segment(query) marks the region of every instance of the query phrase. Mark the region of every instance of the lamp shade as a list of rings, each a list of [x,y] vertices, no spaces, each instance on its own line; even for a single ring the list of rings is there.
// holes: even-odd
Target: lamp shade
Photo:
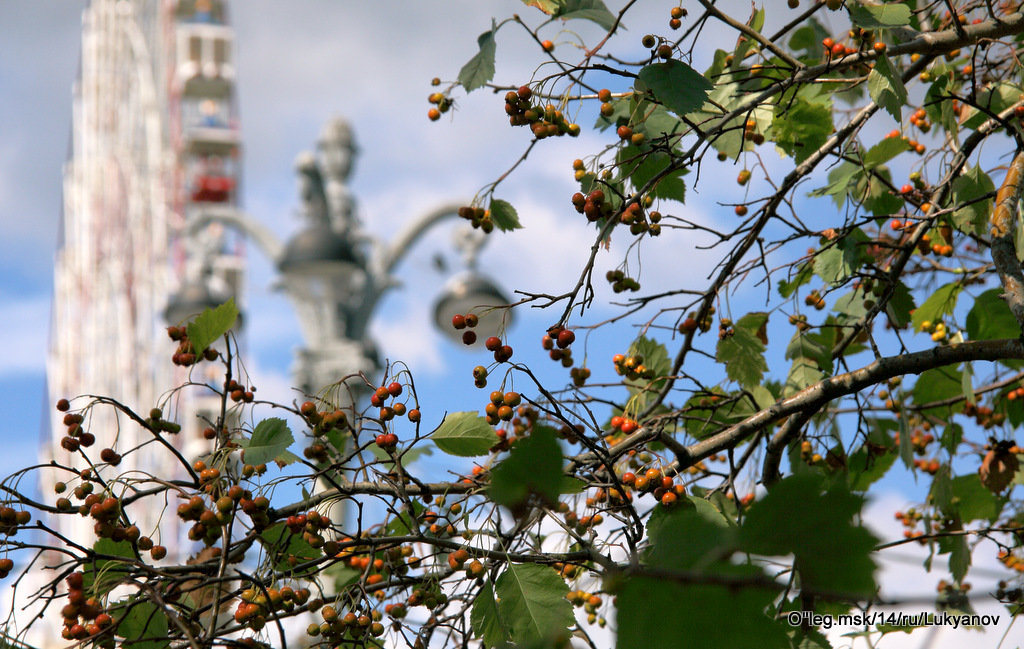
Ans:
[[[297,234],[286,244],[285,249],[278,263],[278,269],[284,274],[333,274],[348,269],[352,266],[360,266],[360,260],[350,243],[327,225],[318,223],[310,226]]]
[[[511,324],[511,310],[492,307],[506,307],[510,302],[497,285],[486,278],[471,271],[453,277],[446,286],[435,308],[435,321],[440,330],[453,341],[461,342],[462,332],[455,330],[452,325],[452,317],[457,314],[475,313],[480,321],[474,330],[481,339],[497,335]]]

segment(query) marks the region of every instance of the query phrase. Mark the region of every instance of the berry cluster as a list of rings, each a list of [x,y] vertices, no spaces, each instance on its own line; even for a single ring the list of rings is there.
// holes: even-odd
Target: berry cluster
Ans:
[[[167,328],[167,334],[171,340],[179,343],[177,348],[172,357],[172,362],[176,365],[188,367],[195,364],[205,359],[211,361],[216,360],[219,356],[219,352],[212,348],[206,348],[197,352],[188,337],[186,326],[171,326]]]
[[[381,421],[389,421],[393,419],[397,416],[404,416],[408,413],[412,422],[418,421],[419,413],[416,409],[409,410],[407,406],[404,402],[394,401],[390,406],[386,403],[388,399],[395,399],[403,394],[404,389],[402,384],[396,381],[392,381],[387,386],[379,386],[371,396],[371,405],[380,408],[379,414]]]
[[[322,532],[330,527],[332,521],[315,510],[311,510],[304,514],[291,515],[286,518],[285,525],[292,534],[300,536],[307,544],[316,549],[327,546]],[[218,500],[218,509],[221,504]]]
[[[471,313],[469,314],[457,314],[452,317],[452,326],[457,330],[461,330],[466,329],[462,336],[462,340],[465,345],[473,345],[477,339],[477,333],[471,329],[476,327],[480,320],[477,315]]]
[[[307,588],[293,589],[289,586],[285,586],[279,589],[275,588],[248,588],[241,593],[239,603],[234,614],[235,621],[255,631],[259,631],[266,625],[268,617],[272,617],[275,612],[279,611],[290,612],[297,606],[302,606],[309,600],[310,592]]]
[[[91,447],[95,442],[95,436],[91,433],[86,431],[81,427],[84,420],[83,415],[78,413],[66,413],[63,418],[63,423],[66,427],[66,436],[61,439],[61,447],[70,452],[78,451],[80,447]],[[58,403],[58,410],[66,403],[66,399]]]
[[[238,403],[252,403],[254,399],[255,386],[249,386],[248,388],[233,378],[225,382],[225,390],[233,402]]]
[[[554,361],[560,361],[563,367],[569,368],[573,366],[572,351],[570,347],[575,340],[575,333],[571,330],[558,325],[549,328],[542,338],[542,348],[549,352],[549,357]]]
[[[103,611],[102,604],[94,597],[87,597],[85,590],[85,581],[83,572],[73,572],[64,580],[69,589],[67,593],[68,603],[61,610],[64,625],[61,632],[62,639],[71,640],[83,640],[92,637],[98,646],[105,649],[114,647],[114,638],[113,634],[114,620],[109,614]]]
[[[592,624],[596,622],[602,629],[606,624],[606,620],[602,617],[598,617],[597,613],[599,608],[602,604],[602,599],[599,595],[586,592],[582,590],[575,590],[568,593],[565,597],[577,608],[582,607],[586,613],[588,623]]]
[[[629,355],[619,354],[615,354],[612,359],[617,374],[631,380],[643,379],[648,380],[655,378],[653,370],[647,368],[644,364],[644,357],[640,354]]]
[[[494,360],[497,362],[506,362],[513,356],[513,347],[503,344],[500,338],[496,336],[490,336],[485,341],[485,348],[493,353]]]
[[[810,292],[805,298],[805,305],[810,306],[819,311],[823,310],[826,306],[826,302],[817,289]]]
[[[164,419],[163,414],[161,409],[155,407],[150,410],[149,417],[144,421],[153,432],[165,432],[175,434],[179,433],[181,429],[180,424]]]
[[[463,206],[458,209],[457,213],[459,217],[470,221],[471,224],[474,229],[481,229],[484,233],[489,233],[493,231],[494,225],[489,211],[481,207]]]
[[[640,494],[650,493],[665,507],[671,506],[677,502],[679,497],[685,495],[685,486],[680,483],[676,483],[672,477],[664,474],[662,470],[653,467],[640,474],[635,474],[631,472],[624,473],[621,477],[621,482],[625,485],[633,487]]]
[[[431,121],[435,121],[439,120],[442,114],[449,111],[453,104],[452,100],[442,92],[433,92],[428,97],[428,102],[434,106],[428,110],[428,117]]]
[[[1001,580],[997,584],[997,589],[994,594],[996,598],[1005,603],[1019,602],[1024,596],[1024,591],[1019,587],[1008,588],[1009,587],[1006,581]],[[1017,570],[1019,571],[1024,570],[1023,568]]]
[[[614,211],[614,207],[611,202],[605,200],[605,195],[603,191],[599,189],[595,189],[585,195],[581,192],[577,192],[572,195],[571,201],[577,212],[585,215],[588,221],[593,222],[611,215]]]
[[[576,138],[582,130],[578,124],[568,122],[562,113],[553,104],[548,104],[542,108],[538,105],[531,104],[532,90],[526,85],[520,87],[515,91],[508,91],[505,96],[505,111],[509,118],[510,125],[515,126],[529,125],[532,132],[537,139],[543,139],[547,137],[569,135]]]
[[[930,334],[933,341],[938,343],[946,341],[949,335],[946,325],[943,321],[934,322],[925,320],[921,324],[922,331]]]
[[[518,392],[511,391],[503,393],[499,390],[491,391],[489,403],[484,407],[487,423],[491,425],[496,425],[501,421],[511,421],[515,415],[515,408],[521,404],[522,400],[521,396]]]
[[[1024,573],[1024,559],[1022,559],[1007,549],[1001,549],[998,554],[997,557],[1000,562],[1009,569],[1013,570],[1019,573]]]
[[[640,284],[635,279],[628,277],[622,270],[617,269],[606,272],[606,279],[611,285],[614,293],[619,293],[628,290],[634,293],[640,289]],[[651,214],[657,214],[656,212]]]
[[[886,134],[886,138],[902,138],[910,149],[919,155],[923,155],[925,153],[926,149],[925,145],[913,139],[902,136],[899,130],[895,129]]]

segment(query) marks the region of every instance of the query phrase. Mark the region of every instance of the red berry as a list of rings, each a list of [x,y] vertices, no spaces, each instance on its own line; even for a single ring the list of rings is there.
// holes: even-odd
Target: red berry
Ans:
[[[70,404],[68,400],[64,398],[58,400],[56,405],[56,409],[61,412],[65,412],[69,410]]]
[[[386,388],[388,392],[392,397],[396,397],[402,394],[403,390],[403,386],[398,382],[392,382]]]
[[[452,324],[454,328],[458,330],[462,329],[466,327],[466,319],[464,315],[460,314],[457,314],[452,317]]]
[[[501,347],[501,339],[496,336],[489,336],[485,341],[485,348],[489,351],[495,351]]]
[[[905,195],[909,194],[914,190],[913,186],[909,184],[906,184],[901,187],[900,192],[901,194]]]
[[[467,345],[471,345],[475,343],[477,339],[477,334],[473,331],[465,331],[462,337],[463,343]]]
[[[575,336],[574,332],[568,329],[563,329],[558,333],[557,340],[558,348],[565,349],[575,341]]]
[[[479,320],[478,316],[474,314],[470,313],[465,315],[465,321],[466,327],[470,328],[474,328],[478,324]]]

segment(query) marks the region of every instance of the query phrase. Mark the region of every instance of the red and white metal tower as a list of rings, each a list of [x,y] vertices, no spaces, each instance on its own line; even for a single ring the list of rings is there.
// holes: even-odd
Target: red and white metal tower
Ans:
[[[235,204],[238,192],[240,140],[234,89],[233,36],[224,0],[92,0],[83,15],[81,66],[75,90],[71,152],[64,173],[64,199],[60,241],[55,262],[55,284],[48,377],[49,401],[86,394],[110,396],[144,414],[155,406],[182,425],[181,433],[165,436],[190,460],[207,451],[212,443],[202,440],[203,416],[215,421],[220,399],[168,392],[186,378],[187,371],[171,366],[174,345],[165,334],[166,326],[234,296],[237,303],[244,279],[244,257],[240,239],[214,224],[190,235],[189,220],[199,208]],[[97,438],[90,454],[97,457],[101,448],[115,445],[123,456],[110,489],[130,493],[134,482],[152,475],[167,479],[184,475],[178,460],[154,449],[152,435],[106,408],[90,409],[82,426]],[[179,560],[194,550],[175,511],[176,501],[166,505],[128,510],[139,530],[170,549],[168,560]],[[43,461],[82,468],[77,453],[60,447],[68,429],[56,415],[39,451]],[[60,533],[86,546],[95,539],[88,517],[60,516],[54,523]],[[77,485],[78,476],[58,468],[46,473],[41,491],[48,499],[57,480]],[[213,381],[195,368],[191,380]],[[89,403],[85,397],[72,402],[77,409]]]

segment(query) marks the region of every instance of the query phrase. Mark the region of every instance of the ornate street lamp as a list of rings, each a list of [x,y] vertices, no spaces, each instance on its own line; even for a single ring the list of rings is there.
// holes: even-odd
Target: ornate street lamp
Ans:
[[[296,161],[305,227],[282,245],[269,230],[233,207],[211,206],[196,213],[188,229],[194,234],[212,222],[222,223],[243,231],[275,264],[281,275],[278,284],[295,306],[302,330],[304,347],[298,350],[294,369],[295,381],[308,394],[357,372],[373,378],[381,368],[375,346],[369,336],[369,324],[383,295],[400,284],[392,273],[426,231],[442,221],[457,216],[459,204],[444,205],[418,217],[390,242],[382,241],[360,230],[347,180],[352,171],[356,146],[348,123],[338,117],[327,122],[318,141],[318,154],[301,153]],[[478,335],[494,335],[509,322],[510,312],[502,307],[510,304],[497,285],[476,271],[476,256],[485,239],[472,230],[460,232],[455,244],[462,253],[469,270],[449,280],[434,311],[438,329],[454,340],[460,339],[450,325],[452,314],[473,312],[481,316]],[[353,390],[362,390],[353,382]]]

